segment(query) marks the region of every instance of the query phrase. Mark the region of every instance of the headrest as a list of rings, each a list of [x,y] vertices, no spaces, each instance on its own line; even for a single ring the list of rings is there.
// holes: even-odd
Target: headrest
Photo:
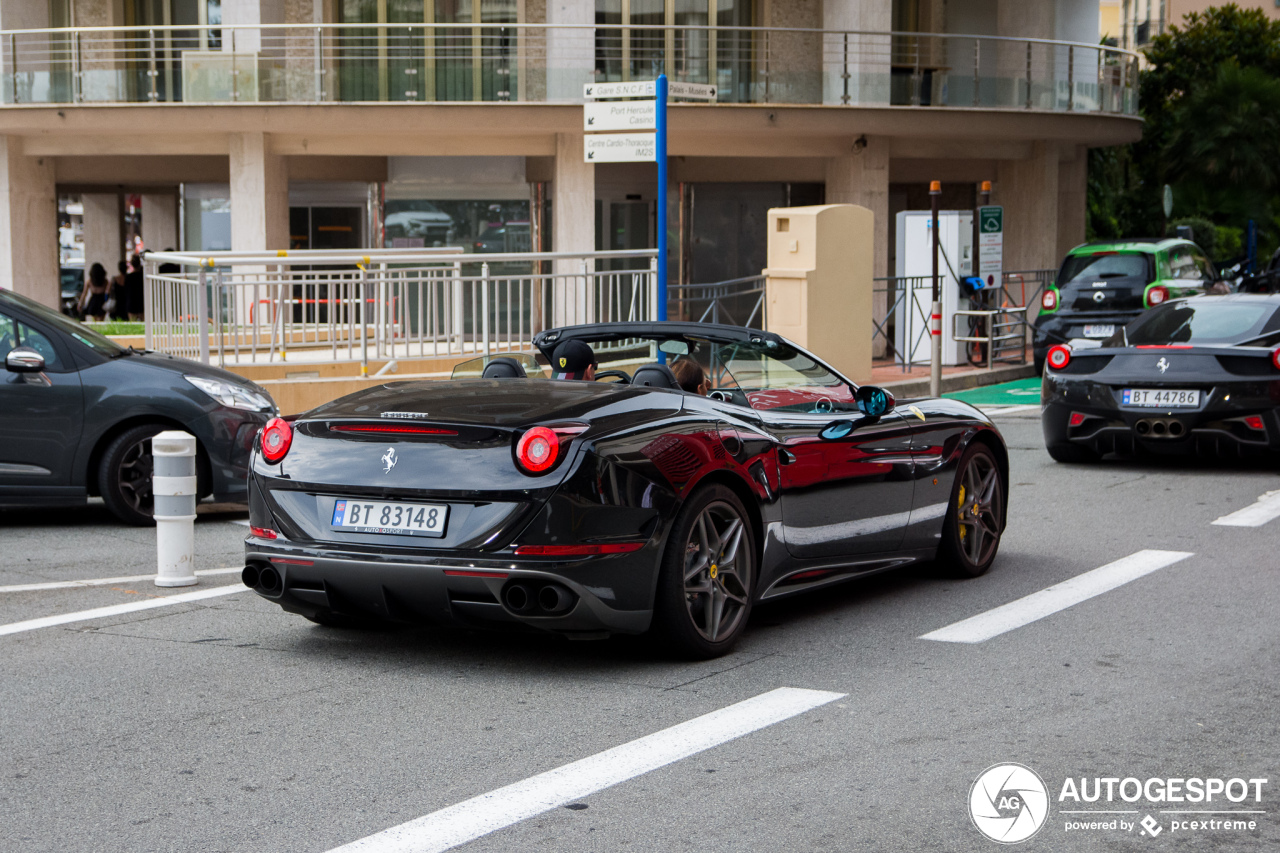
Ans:
[[[671,389],[676,390],[680,388],[679,384],[670,368],[666,364],[655,363],[653,364],[643,365],[635,370],[630,385],[637,386]]]
[[[528,378],[522,363],[512,358],[506,357],[499,357],[491,360],[485,367],[482,374],[482,378],[493,378],[497,379],[512,378]]]

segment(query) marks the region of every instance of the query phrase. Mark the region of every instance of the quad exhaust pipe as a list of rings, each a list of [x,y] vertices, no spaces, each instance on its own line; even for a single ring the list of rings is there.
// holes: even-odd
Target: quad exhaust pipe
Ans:
[[[1135,424],[1134,429],[1139,436],[1147,438],[1164,439],[1175,439],[1184,436],[1186,432],[1185,426],[1178,419],[1164,418],[1160,419],[1149,418],[1140,420]]]
[[[541,616],[562,614],[572,609],[578,597],[564,585],[557,583],[547,583],[538,587],[522,582],[512,582],[505,587],[502,594],[502,601],[509,610],[516,614]]]

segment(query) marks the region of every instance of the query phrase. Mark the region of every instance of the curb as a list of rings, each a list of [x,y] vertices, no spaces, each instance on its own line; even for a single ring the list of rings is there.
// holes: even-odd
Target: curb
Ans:
[[[1036,376],[1035,367],[1032,363],[992,368],[992,370],[976,370],[968,372],[944,375],[941,380],[941,392],[946,393],[1008,382]],[[884,383],[878,386],[890,391],[899,398],[924,397],[929,395],[929,377],[923,377]]]

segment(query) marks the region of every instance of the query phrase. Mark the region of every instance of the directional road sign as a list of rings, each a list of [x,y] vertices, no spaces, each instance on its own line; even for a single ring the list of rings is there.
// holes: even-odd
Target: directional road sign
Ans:
[[[656,145],[656,135],[652,133],[611,133],[585,136],[584,160],[590,163],[641,162],[655,162],[657,158]]]
[[[599,99],[641,97],[654,98],[656,90],[656,81],[636,81],[628,82],[589,84],[584,84],[584,97],[588,99]]]
[[[589,103],[584,105],[584,131],[626,131],[653,130],[656,126],[656,101],[652,100],[642,101],[616,101]]]
[[[668,98],[680,98],[713,101],[716,99],[717,87],[712,85],[677,82],[670,82]]]

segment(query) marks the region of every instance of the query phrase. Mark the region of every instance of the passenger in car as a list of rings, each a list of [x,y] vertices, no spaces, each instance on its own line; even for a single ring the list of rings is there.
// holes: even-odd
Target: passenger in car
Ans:
[[[552,366],[553,379],[561,379],[594,381],[597,364],[596,358],[591,347],[583,341],[569,340],[558,345],[553,353]]]
[[[671,369],[682,390],[702,396],[707,396],[710,390],[709,383],[701,366],[691,358],[682,358],[673,364]]]

